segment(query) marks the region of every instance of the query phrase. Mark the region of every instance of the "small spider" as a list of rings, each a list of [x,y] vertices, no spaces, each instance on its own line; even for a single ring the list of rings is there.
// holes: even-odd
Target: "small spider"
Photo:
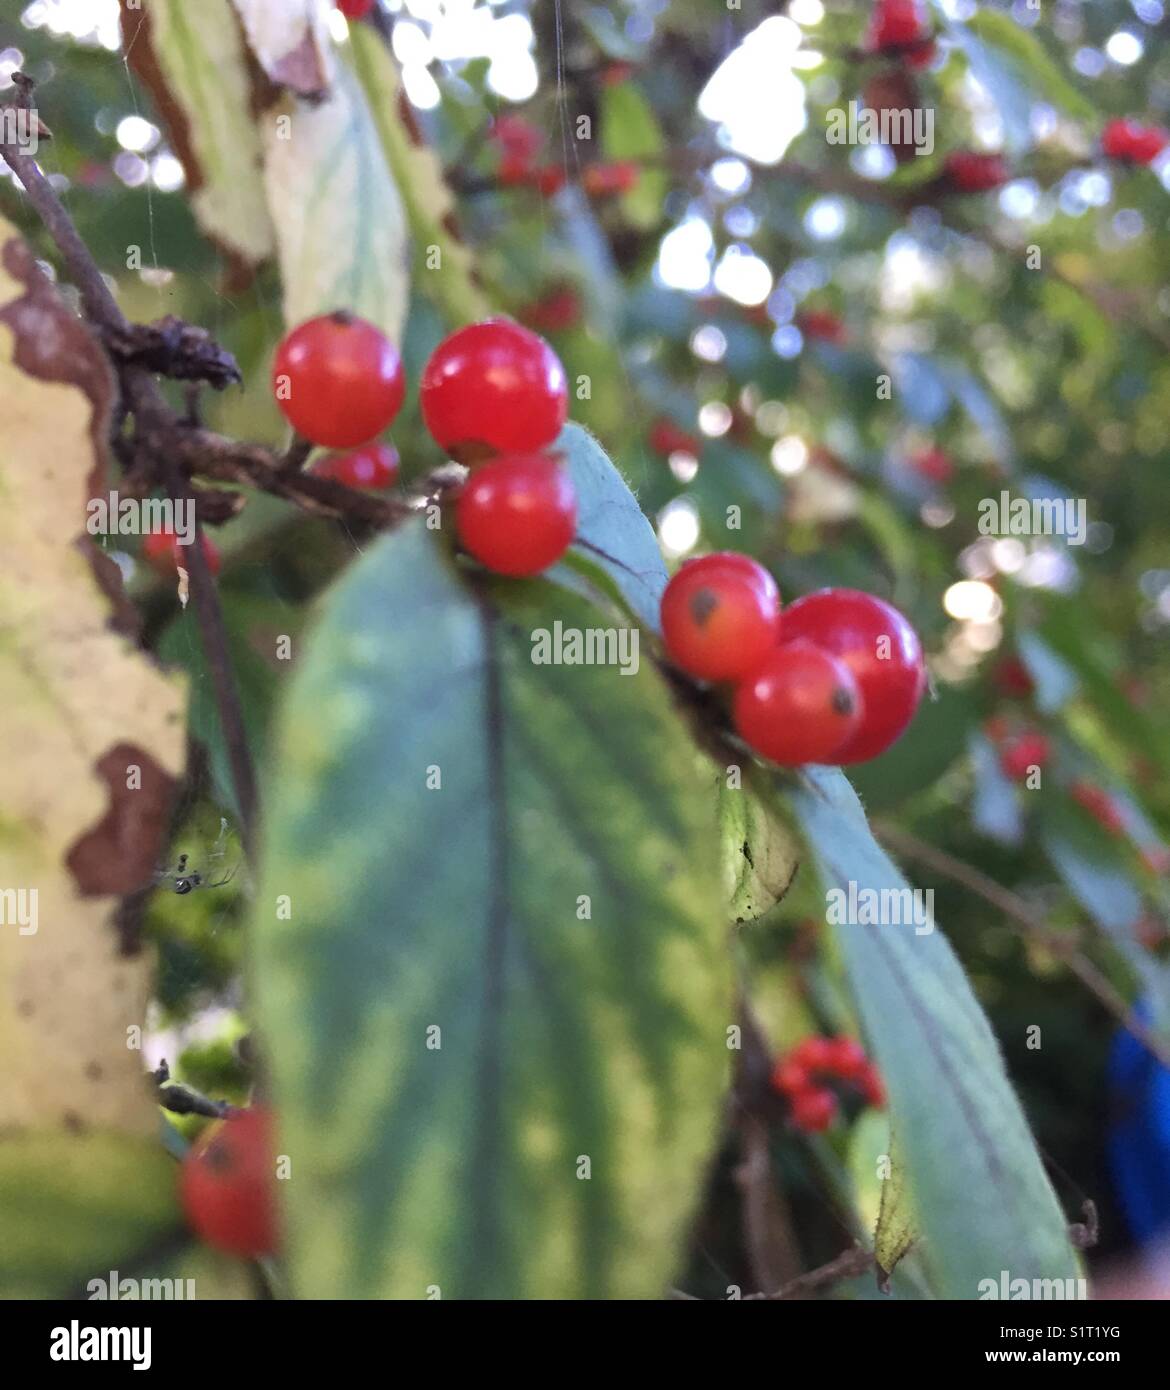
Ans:
[[[223,877],[215,880],[209,880],[197,870],[188,868],[189,856],[186,852],[178,856],[174,869],[164,868],[156,872],[156,879],[161,881],[170,880],[172,891],[179,895],[186,895],[199,888],[215,888],[223,886],[235,876],[235,867]],[[214,848],[209,856],[208,863],[223,858],[224,851],[223,844],[227,829],[226,819],[221,818],[221,829]]]

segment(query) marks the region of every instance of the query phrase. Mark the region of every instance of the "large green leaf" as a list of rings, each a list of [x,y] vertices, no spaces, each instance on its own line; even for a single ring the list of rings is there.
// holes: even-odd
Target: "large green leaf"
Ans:
[[[290,1279],[299,1296],[456,1297],[656,1297],[669,1284],[718,1127],[732,995],[719,885],[711,777],[648,662],[632,677],[607,666],[533,665],[534,630],[597,625],[595,609],[543,580],[470,589],[437,536],[413,526],[379,540],[331,594],[289,690],[270,795],[253,980],[293,1177],[286,1190]]]
[[[579,503],[575,548],[570,563],[583,559],[590,571],[600,570],[605,583],[648,630],[658,631],[661,596],[667,582],[667,573],[655,533],[626,482],[592,435],[572,422],[565,427],[554,446],[574,482]]]
[[[919,934],[914,924],[859,925],[847,922],[834,927],[866,1032],[885,1078],[923,1243],[923,1255],[938,1297],[977,1299],[979,1281],[1008,1269],[1014,1279],[1078,1277],[1061,1210],[1045,1174],[1016,1095],[1006,1077],[998,1045],[948,942],[937,929]],[[907,890],[905,880],[872,838],[859,802],[845,778],[837,770],[809,770],[793,802],[827,890]]]
[[[287,97],[264,117],[267,196],[275,228],[283,286],[285,321],[291,325],[340,307],[359,314],[381,328],[395,343],[400,343],[409,297],[408,237],[403,205],[363,89],[348,67],[340,66],[327,99],[313,104]]]

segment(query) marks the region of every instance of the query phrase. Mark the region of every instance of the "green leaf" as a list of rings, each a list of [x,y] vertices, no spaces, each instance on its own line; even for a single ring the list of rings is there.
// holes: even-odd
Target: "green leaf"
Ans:
[[[1035,703],[1041,712],[1051,714],[1063,707],[1079,690],[1079,681],[1075,671],[1041,638],[1032,631],[1022,630],[1017,635],[1016,642],[1020,657],[1035,685]]]
[[[658,632],[661,597],[668,578],[656,535],[624,478],[593,436],[572,422],[565,427],[553,448],[560,453],[577,489],[578,503],[577,533],[570,561],[576,568],[581,557],[587,561],[587,571],[600,571],[607,589],[611,589],[648,630]]]
[[[610,161],[651,161],[661,156],[664,148],[663,135],[653,108],[634,82],[627,81],[603,88],[600,93],[600,144],[606,159]],[[622,197],[622,210],[633,226],[645,229],[656,227],[663,218],[663,204],[670,187],[670,176],[664,168],[642,167],[635,187]]]
[[[370,24],[354,24],[350,30],[353,67],[363,87],[390,168],[402,197],[411,236],[415,287],[432,299],[452,327],[486,316],[491,308],[478,282],[472,254],[455,230],[456,206],[436,154],[402,114],[409,110],[395,64],[383,40]],[[438,261],[433,260],[432,248],[438,248]]]
[[[880,1207],[874,1234],[874,1249],[875,1261],[887,1280],[917,1240],[917,1230],[904,1162],[895,1136],[891,1134],[888,1139],[889,1176],[882,1180]]]
[[[947,941],[936,928],[924,933],[910,923],[833,926],[863,1023],[886,1084],[920,1224],[924,1259],[937,1297],[975,1300],[980,1280],[1008,1268],[1013,1278],[1078,1278],[1062,1212],[1046,1176],[1019,1103],[1007,1079],[996,1040]],[[872,838],[859,803],[846,779],[835,769],[809,769],[793,801],[826,890],[910,891],[902,876]]]
[[[314,104],[287,99],[264,118],[267,196],[276,232],[284,295],[284,315],[289,326],[341,307],[372,321],[396,343],[400,343],[410,289],[406,222],[402,203],[362,88],[347,68],[341,67],[327,99]]]
[[[64,1131],[29,1130],[8,1132],[0,1139],[0,1210],[3,1214],[3,1235],[0,1241],[0,1299],[78,1297],[89,1279],[107,1278],[112,1268],[133,1275],[152,1273],[172,1240],[181,1237],[183,1229],[175,1197],[178,1168],[157,1141],[95,1129],[75,1134]]]
[[[721,837],[723,846],[725,889],[733,922],[749,922],[758,919],[785,896],[799,865],[799,849],[787,827],[767,812],[749,785],[729,788],[722,774],[718,782]]]
[[[979,832],[1003,844],[1014,845],[1020,843],[1024,828],[1022,812],[1015,787],[1002,769],[997,751],[988,738],[977,731],[969,735],[968,746],[975,783],[972,805],[972,823]]]
[[[261,179],[262,147],[251,109],[252,92],[245,47],[229,0],[203,0],[197,7],[180,0],[155,0],[145,8],[122,11],[126,55],[137,75],[149,87],[184,168],[191,204],[201,228],[217,243],[250,267],[269,257],[274,249],[274,237]]]
[[[721,908],[710,766],[697,756],[667,693],[647,663],[632,677],[605,666],[533,665],[534,630],[597,625],[596,610],[543,580],[470,589],[437,536],[410,526],[377,541],[330,595],[292,681],[268,801],[263,882],[258,898],[254,987],[294,1180],[287,1184],[289,1278],[298,1297],[461,1297],[659,1297],[672,1277],[718,1129],[726,1077],[731,985]]]
[[[1006,13],[980,7],[964,25],[949,26],[951,34],[968,54],[976,75],[981,80],[989,62],[994,61],[1003,78],[992,83],[993,95],[1002,96],[1003,80],[1009,79],[1027,94],[1029,103],[1037,98],[1047,101],[1069,116],[1095,127],[1100,119],[1093,103],[1079,92],[1037,37]]]

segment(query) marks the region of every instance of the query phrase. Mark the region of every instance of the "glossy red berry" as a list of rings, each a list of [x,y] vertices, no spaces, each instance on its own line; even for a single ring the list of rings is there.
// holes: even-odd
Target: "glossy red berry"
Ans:
[[[165,527],[145,535],[142,542],[142,556],[159,572],[165,574],[175,573],[179,566],[189,571],[188,553],[190,546],[181,542],[172,528]],[[217,547],[205,531],[200,533],[203,551],[209,570],[213,575],[218,574],[221,566],[221,557]]]
[[[774,1066],[771,1078],[771,1085],[778,1093],[791,1097],[797,1095],[810,1087],[812,1083],[808,1068],[793,1057],[781,1057]]]
[[[181,1198],[189,1223],[198,1236],[213,1247],[249,1259],[272,1253],[277,1247],[277,1212],[273,1124],[270,1114],[260,1107],[236,1112],[210,1130],[184,1158],[180,1180]]]
[[[314,462],[308,471],[315,476],[330,479],[358,489],[385,489],[394,485],[399,469],[399,454],[392,444],[377,441],[346,453],[328,455]]]
[[[860,1042],[847,1036],[839,1036],[828,1040],[830,1047],[826,1071],[844,1081],[857,1082],[864,1078],[870,1065],[867,1055]]]
[[[1109,120],[1104,128],[1101,142],[1102,152],[1108,157],[1127,163],[1147,165],[1157,157],[1170,141],[1170,133],[1158,127],[1144,125],[1128,119]]]
[[[739,680],[753,672],[776,645],[780,623],[780,593],[770,573],[748,556],[730,552],[721,552],[689,561],[672,577],[663,594],[660,607],[664,644],[672,662],[694,677],[715,681]]]
[[[873,1063],[869,1062],[858,1080],[861,1092],[866,1103],[876,1108],[884,1108],[886,1104],[886,1092],[880,1073]]]
[[[564,368],[550,345],[539,335],[508,319],[494,318],[455,331],[437,347],[425,367],[419,390],[424,421],[436,442],[452,456],[468,464],[496,453],[525,453],[545,447],[555,439],[568,415],[568,387]]]
[[[833,1040],[817,1035],[813,1035],[803,1039],[792,1048],[789,1057],[809,1073],[823,1074],[832,1070],[832,1064],[835,1053]]]
[[[733,700],[732,715],[736,731],[754,751],[780,765],[837,764],[839,750],[850,740],[862,721],[862,702],[858,687],[847,665],[828,652],[808,642],[794,641],[773,649],[747,679],[738,684]]]
[[[1015,780],[1025,780],[1033,766],[1043,768],[1049,760],[1050,746],[1048,738],[1040,732],[1027,731],[1007,740],[1000,749],[1000,764],[1005,774]]]
[[[535,575],[556,562],[570,545],[575,533],[577,506],[576,492],[570,477],[556,460],[540,453],[508,455],[490,461],[476,469],[465,484],[456,502],[456,528],[463,547],[491,571],[511,576]]]
[[[926,670],[921,644],[913,628],[900,612],[877,597],[850,589],[827,589],[798,600],[785,610],[781,626],[781,643],[796,641],[814,643],[841,659],[849,668],[860,692],[861,716],[851,736],[837,750],[832,762],[844,765],[870,760],[885,750],[899,737],[911,721],[926,687]]]
[[[944,175],[952,189],[961,192],[977,193],[991,190],[1005,183],[1009,176],[1008,166],[1001,155],[969,151],[957,151],[948,156],[944,165]]]
[[[792,1120],[797,1129],[810,1133],[822,1132],[830,1128],[837,1111],[837,1101],[832,1092],[824,1088],[814,1087],[798,1093],[792,1098],[791,1107]]]
[[[360,20],[367,16],[374,8],[376,0],[336,0],[336,7],[348,20]]]
[[[631,161],[593,164],[586,167],[581,175],[581,184],[584,191],[591,197],[610,196],[629,192],[637,185],[640,175],[639,165]]]
[[[396,348],[376,326],[348,312],[340,311],[306,321],[286,335],[278,347],[273,366],[273,386],[278,406],[296,432],[312,443],[331,448],[350,448],[370,441],[391,423],[404,401],[405,385],[402,361]]]

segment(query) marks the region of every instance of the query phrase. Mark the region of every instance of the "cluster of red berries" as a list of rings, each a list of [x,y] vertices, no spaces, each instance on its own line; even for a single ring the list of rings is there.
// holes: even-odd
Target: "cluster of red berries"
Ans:
[[[914,68],[924,67],[934,58],[935,46],[925,8],[918,0],[878,0],[872,12],[864,46],[867,51],[895,57]]]
[[[503,114],[493,122],[489,135],[500,151],[496,178],[502,187],[531,187],[549,197],[566,183],[566,172],[558,165],[542,162],[541,155],[545,140],[545,134],[521,116]],[[581,173],[581,187],[588,196],[595,198],[608,197],[630,192],[640,179],[640,166],[633,160],[591,163]]]
[[[851,764],[872,759],[889,747],[908,726],[926,686],[925,662],[918,636],[901,613],[875,596],[848,589],[827,589],[798,600],[782,611],[779,591],[773,577],[754,560],[743,554],[721,551],[685,563],[666,586],[661,605],[662,637],[671,660],[688,674],[703,681],[732,683],[731,714],[735,730],[754,751],[780,765]]]
[[[257,1107],[233,1112],[227,1119],[208,1130],[184,1158],[180,1178],[180,1195],[188,1223],[200,1238],[215,1248],[245,1258],[256,1258],[273,1253],[277,1247],[278,1224],[275,1185],[275,1143],[273,1119],[267,1110]]]
[[[453,332],[435,350],[423,370],[419,399],[424,422],[437,443],[453,458],[474,470],[456,499],[455,528],[465,549],[494,572],[517,576],[535,574],[555,563],[569,546],[575,533],[577,504],[572,482],[557,460],[544,452],[560,431],[568,415],[568,381],[561,362],[544,338],[507,319],[490,319]],[[309,320],[291,331],[278,346],[272,371],[277,403],[294,429],[310,442],[333,448],[363,447],[314,465],[314,472],[354,486],[387,487],[397,475],[398,457],[390,445],[368,442],[391,423],[406,398],[401,358],[393,345],[373,324],[341,311]]]
[[[822,1132],[831,1125],[838,1111],[838,1096],[831,1083],[841,1083],[859,1096],[867,1104],[879,1109],[885,1106],[885,1091],[879,1072],[859,1042],[846,1036],[827,1038],[816,1036],[805,1039],[777,1059],[771,1078],[772,1088],[787,1100],[793,1125],[804,1132]]]

